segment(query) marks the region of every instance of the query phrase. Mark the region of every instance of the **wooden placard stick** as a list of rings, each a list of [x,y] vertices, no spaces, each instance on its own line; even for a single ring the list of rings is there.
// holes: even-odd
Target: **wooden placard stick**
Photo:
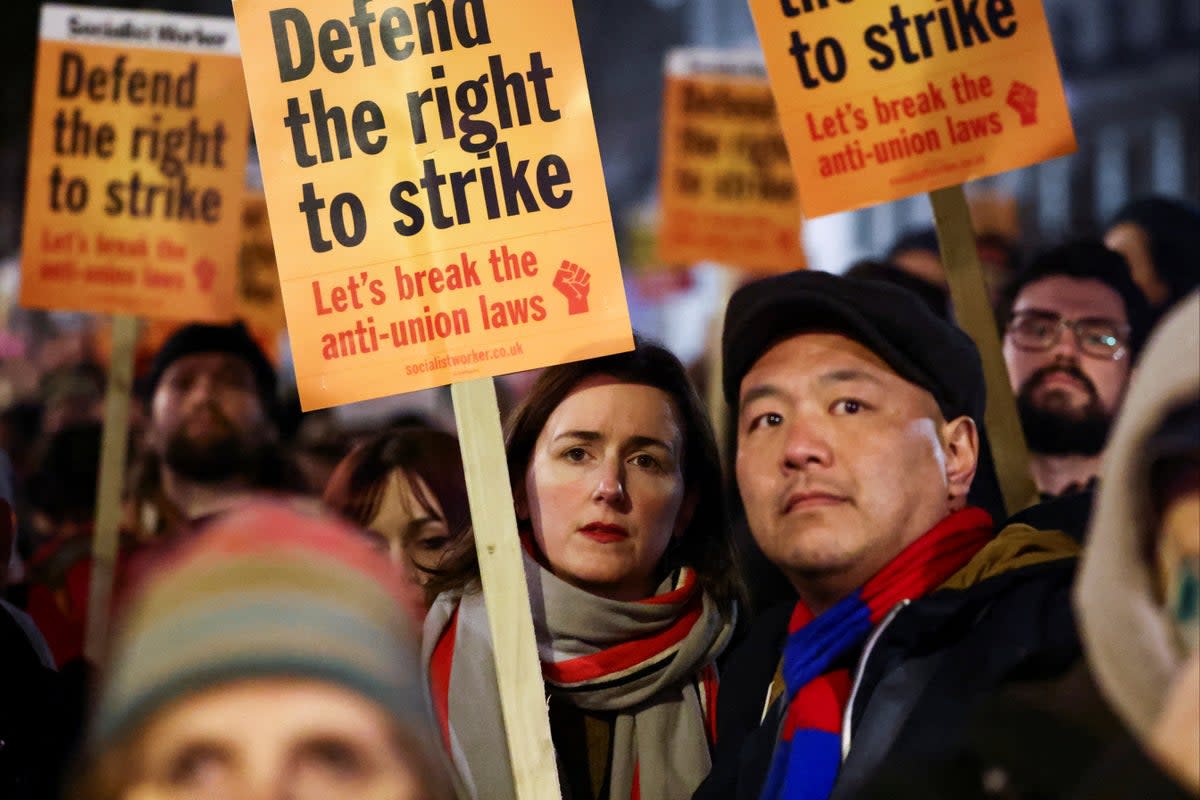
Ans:
[[[958,323],[972,338],[980,352],[987,389],[985,422],[997,475],[1008,514],[1014,514],[1037,501],[1037,490],[1030,471],[1027,444],[1019,420],[992,308],[990,304],[979,261],[975,236],[963,187],[959,184],[929,192],[943,261]]]
[[[729,415],[723,389],[723,352],[722,345],[725,310],[739,282],[740,274],[735,268],[718,266],[718,303],[710,327],[707,349],[709,356],[709,366],[705,391],[708,410],[722,465],[731,467],[731,453],[727,452],[729,443]]]
[[[112,348],[107,383],[97,491],[97,507],[92,549],[92,563],[84,653],[94,663],[99,663],[104,654],[108,631],[113,582],[118,551],[124,477],[128,441],[129,415],[133,378],[134,355],[138,332],[138,317],[131,315],[114,315],[112,323]]]
[[[451,390],[465,474],[482,585],[492,640],[501,706],[516,791],[517,800],[558,800],[560,793],[554,750],[551,738],[543,678],[537,651],[494,383],[490,377],[451,384]]]

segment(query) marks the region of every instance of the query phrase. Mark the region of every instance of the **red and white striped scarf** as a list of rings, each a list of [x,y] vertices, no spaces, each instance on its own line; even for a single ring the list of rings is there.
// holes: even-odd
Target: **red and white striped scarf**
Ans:
[[[723,619],[712,600],[700,589],[694,571],[686,567],[661,584],[654,596],[634,603],[604,599],[560,580],[526,555],[525,566],[546,693],[585,710],[615,712],[609,782],[612,800],[687,800],[709,770],[714,726],[716,675],[712,663],[728,642],[734,622]],[[424,631],[424,656],[433,709],[442,731],[443,743],[471,797],[480,800],[510,800],[514,794],[493,663],[491,638],[481,593],[440,595],[427,616]]]

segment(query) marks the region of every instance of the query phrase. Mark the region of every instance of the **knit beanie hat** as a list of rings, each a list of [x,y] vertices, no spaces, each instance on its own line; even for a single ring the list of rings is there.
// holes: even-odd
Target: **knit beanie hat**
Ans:
[[[413,593],[399,571],[359,533],[330,517],[307,514],[281,503],[261,502],[225,514],[183,544],[134,593],[115,638],[89,737],[89,749],[96,754],[139,728],[153,713],[186,695],[245,678],[268,677],[309,678],[345,687],[378,704],[402,727],[424,736],[427,721],[413,614]]]
[[[159,383],[168,367],[182,357],[200,353],[224,353],[240,358],[250,367],[265,409],[271,414],[275,414],[277,379],[275,369],[242,322],[237,321],[231,324],[220,325],[196,323],[184,326],[170,336],[155,355],[145,382],[144,395],[148,401],[152,399]]]

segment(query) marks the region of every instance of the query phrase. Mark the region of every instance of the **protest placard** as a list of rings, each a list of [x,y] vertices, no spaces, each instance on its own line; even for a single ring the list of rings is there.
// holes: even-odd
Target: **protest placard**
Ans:
[[[672,51],[666,60],[660,180],[661,225],[659,235],[659,261],[668,266],[686,266],[703,261],[714,261],[752,271],[773,272],[801,268],[806,264],[800,240],[800,208],[784,138],[763,64],[757,53],[690,48]]]
[[[365,0],[282,2],[234,0],[301,403],[312,409],[626,350],[632,346],[631,331],[572,10],[553,0],[523,3],[516,11],[491,0],[452,0],[369,6]]]
[[[257,332],[277,334],[285,328],[285,318],[265,197],[261,191],[248,191],[243,209],[242,241],[238,262],[236,298],[236,315],[246,322],[247,326]]]
[[[901,0],[887,5],[859,0],[750,0],[806,217],[854,209],[952,185],[1073,153],[1075,139],[1041,0]]]
[[[22,250],[21,304],[30,307],[117,313],[162,318],[216,320],[231,318],[250,119],[238,56],[238,41],[232,20],[215,17],[57,5],[42,7],[31,133]]]

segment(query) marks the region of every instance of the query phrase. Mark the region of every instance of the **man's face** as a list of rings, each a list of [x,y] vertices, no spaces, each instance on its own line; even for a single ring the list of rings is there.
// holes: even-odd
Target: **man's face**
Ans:
[[[1120,294],[1100,281],[1053,275],[1026,286],[1017,297],[1012,310],[1014,320],[1005,334],[1003,352],[1031,449],[1038,453],[1095,455],[1101,450],[1128,383],[1131,358],[1127,350],[1117,359],[1083,349],[1074,331],[1058,327],[1056,343],[1040,350],[1021,345],[1013,328],[1023,320],[1043,319],[1047,332],[1056,326],[1056,319],[1072,322],[1086,320],[1105,323],[1127,332],[1128,320]]]
[[[740,390],[736,474],[751,530],[761,549],[798,587],[813,581],[830,581],[853,591],[906,547],[963,503],[974,471],[974,451],[965,473],[960,456],[951,456],[945,437],[948,428],[931,394],[896,375],[877,355],[859,343],[838,334],[811,333],[784,340],[767,351],[744,377]],[[969,420],[961,418],[954,427],[968,426],[973,449],[974,430]]]
[[[165,370],[152,399],[151,444],[169,467],[183,476],[200,482],[215,483],[246,472],[274,431],[262,405],[251,367],[241,359],[225,353],[198,353],[179,358]]]

